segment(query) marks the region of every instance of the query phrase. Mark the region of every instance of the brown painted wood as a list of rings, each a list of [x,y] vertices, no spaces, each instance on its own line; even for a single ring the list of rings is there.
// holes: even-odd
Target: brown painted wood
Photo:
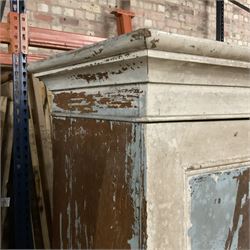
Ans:
[[[132,162],[133,155],[129,156],[129,145],[133,143],[135,139],[133,131],[133,124],[127,123],[87,119],[53,118],[53,152],[55,164],[54,175],[54,203],[53,226],[53,247],[56,248],[125,249],[130,249],[129,241],[133,238],[134,232],[133,225],[136,220],[134,216],[135,210],[140,208],[134,208],[130,184],[134,181],[133,176],[133,172],[134,166]]]

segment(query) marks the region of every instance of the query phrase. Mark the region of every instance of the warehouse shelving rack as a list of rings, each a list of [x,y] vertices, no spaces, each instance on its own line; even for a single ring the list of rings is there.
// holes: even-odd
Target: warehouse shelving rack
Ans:
[[[88,36],[76,33],[58,31],[33,27],[28,27],[27,23],[26,6],[25,8],[26,0],[10,0],[10,10],[7,23],[0,23],[0,42],[8,45],[8,53],[0,51],[0,66],[12,66],[13,94],[14,108],[13,112],[14,118],[14,130],[12,160],[12,177],[13,185],[11,199],[11,208],[13,216],[13,247],[19,249],[28,249],[33,248],[33,243],[30,210],[30,183],[31,173],[30,167],[31,161],[29,143],[29,127],[28,86],[28,75],[27,66],[29,62],[40,60],[45,58],[49,55],[39,54],[29,54],[28,51],[29,46],[48,49],[67,50],[72,50],[104,40],[106,38]],[[111,13],[116,16],[117,22],[117,30],[119,35],[125,33],[132,31],[131,19],[133,18],[134,13],[120,9],[116,9]],[[4,6],[6,1],[1,1],[1,20],[3,14]],[[1,201],[6,197],[1,197]]]

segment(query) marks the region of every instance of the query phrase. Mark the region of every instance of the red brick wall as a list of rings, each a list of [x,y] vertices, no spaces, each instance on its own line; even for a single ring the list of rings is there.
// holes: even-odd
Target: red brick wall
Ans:
[[[71,31],[94,36],[109,37],[116,35],[116,26],[114,16],[109,13],[115,6],[127,8],[135,12],[136,16],[133,20],[134,29],[145,27],[149,27],[170,32],[206,38],[215,39],[215,4],[216,0],[122,0],[27,0],[28,8],[29,25],[34,26],[59,30]],[[242,10],[225,0],[225,40],[230,43],[236,43],[242,45],[250,46],[250,16],[246,11]],[[250,7],[250,0],[238,0],[242,3]]]

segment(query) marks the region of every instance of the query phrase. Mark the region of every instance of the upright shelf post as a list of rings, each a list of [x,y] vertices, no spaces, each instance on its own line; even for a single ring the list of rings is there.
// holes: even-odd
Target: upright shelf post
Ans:
[[[224,0],[216,0],[216,40],[219,41],[224,41]]]
[[[25,11],[25,0],[10,0],[10,6],[11,10],[10,17],[13,18],[11,25],[14,32],[11,41],[10,49],[12,54],[13,77],[14,121],[13,152],[13,192],[11,202],[12,202],[14,219],[14,248],[23,249],[28,249],[33,248],[33,244],[31,224],[30,207],[30,160],[29,139],[28,120],[29,122],[28,101],[28,93],[27,89],[28,85],[27,66],[27,51],[28,47],[27,32],[27,23]]]

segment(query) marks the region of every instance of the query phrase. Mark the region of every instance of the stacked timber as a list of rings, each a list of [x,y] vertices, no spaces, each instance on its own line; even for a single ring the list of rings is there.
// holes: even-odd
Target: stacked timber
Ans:
[[[9,183],[10,178],[11,162],[13,142],[13,99],[11,94],[10,95],[7,93],[11,93],[11,84],[9,82],[1,86],[0,106],[1,112],[0,119],[1,117],[1,197],[3,202],[3,198],[7,198],[10,194],[10,181]],[[1,201],[1,228],[2,248],[7,248],[7,244],[6,237],[10,231],[9,224],[7,218],[7,213],[9,210],[9,206],[3,206]]]
[[[50,115],[51,105],[51,93],[49,93],[43,83],[34,78],[30,77],[29,88],[29,137],[30,145],[31,167],[31,213],[33,234],[34,244],[35,248],[50,248],[50,228],[52,217],[53,174],[53,163],[51,137],[51,131],[52,131]],[[13,141],[13,93],[12,80],[1,84],[0,108],[1,116],[1,197],[11,197],[12,173],[11,168],[11,164]],[[11,219],[11,211],[10,207],[3,207],[1,213],[2,230],[1,234],[3,246],[2,247],[7,248],[11,229],[10,223]]]

